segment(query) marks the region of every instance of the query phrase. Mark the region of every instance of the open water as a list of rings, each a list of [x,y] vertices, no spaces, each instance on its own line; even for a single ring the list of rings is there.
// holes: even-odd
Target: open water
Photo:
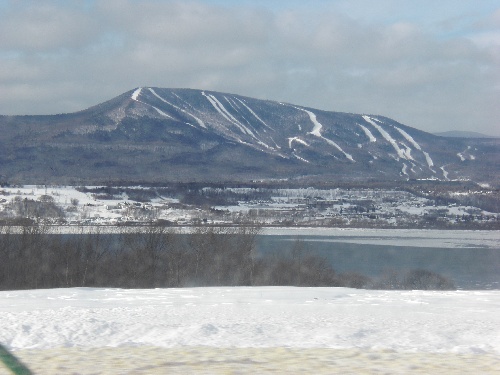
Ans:
[[[357,272],[372,277],[377,277],[389,271],[403,272],[412,269],[424,269],[438,273],[453,280],[458,289],[500,289],[500,233],[484,231],[394,231],[375,230],[327,231],[313,230],[290,231],[259,236],[257,248],[260,253],[291,251],[296,241],[300,241],[304,252],[323,257],[328,260],[336,272]]]

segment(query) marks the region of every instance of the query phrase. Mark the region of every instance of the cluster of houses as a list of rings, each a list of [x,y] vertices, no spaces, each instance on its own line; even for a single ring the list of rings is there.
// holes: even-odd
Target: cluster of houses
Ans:
[[[126,199],[117,200],[113,197],[104,200],[94,194],[80,195],[80,205],[76,198],[62,198],[62,194],[56,191],[50,202],[59,205],[65,213],[64,217],[46,218],[48,223],[76,225],[102,225],[135,224],[155,222],[171,225],[238,224],[257,223],[265,225],[344,226],[400,226],[429,227],[433,225],[442,226],[489,225],[494,222],[498,226],[500,222],[500,214],[487,212],[475,207],[460,206],[455,203],[445,203],[415,195],[405,191],[366,189],[357,191],[336,189],[330,190],[304,189],[272,190],[268,198],[245,199],[231,205],[213,206],[182,203],[174,197],[165,197],[143,202]],[[13,217],[13,212],[6,212],[10,202],[17,196],[18,192],[9,196],[0,196],[0,216]],[[45,190],[45,196],[51,193]],[[27,191],[28,196],[34,192]]]

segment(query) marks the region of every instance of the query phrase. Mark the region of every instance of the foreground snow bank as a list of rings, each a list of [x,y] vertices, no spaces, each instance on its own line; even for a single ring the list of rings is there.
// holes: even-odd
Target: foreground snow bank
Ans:
[[[0,292],[0,341],[12,350],[69,347],[97,348],[101,347],[144,346],[166,347],[201,346],[234,348],[255,347],[329,348],[343,349],[358,348],[404,352],[420,352],[487,353],[500,355],[500,291],[380,291],[339,288],[249,287],[217,287],[211,288],[161,289],[146,290],[81,288]]]
[[[326,374],[336,373],[349,374],[370,373],[405,374],[453,374],[470,373],[495,374],[500,365],[500,291],[464,291],[442,292],[418,291],[380,291],[333,288],[255,287],[136,290],[81,288],[0,292],[0,340],[37,374],[112,374],[123,373],[146,374],[157,373],[180,374],[196,373],[283,374],[307,373]],[[7,370],[0,365],[0,374],[7,374]]]

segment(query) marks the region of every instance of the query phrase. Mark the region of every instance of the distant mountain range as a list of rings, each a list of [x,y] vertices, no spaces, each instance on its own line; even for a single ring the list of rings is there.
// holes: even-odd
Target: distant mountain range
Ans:
[[[144,87],[132,90],[106,102],[76,113],[42,116],[0,116],[0,181],[9,183],[94,184],[129,182],[141,183],[186,182],[228,182],[264,180],[290,180],[307,182],[356,181],[403,181],[409,179],[466,180],[497,184],[500,180],[500,139],[446,138],[414,129],[382,116],[323,111],[298,105],[264,100],[210,91]]]
[[[444,131],[446,132],[441,132],[433,133],[434,135],[446,137],[465,138],[499,138],[494,136],[486,135],[481,133],[470,131]]]

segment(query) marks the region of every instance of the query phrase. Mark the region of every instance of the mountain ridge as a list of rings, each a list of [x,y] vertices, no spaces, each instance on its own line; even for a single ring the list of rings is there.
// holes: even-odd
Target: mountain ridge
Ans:
[[[494,136],[472,131],[465,131],[451,130],[453,131],[448,131],[433,133],[435,135],[446,137],[467,138],[500,138]]]
[[[402,181],[410,179],[469,180],[496,184],[500,178],[497,163],[500,147],[497,139],[447,139],[405,125],[384,116],[326,111],[298,105],[206,90],[141,87],[126,92],[107,101],[74,113],[34,116],[0,116],[0,181],[39,183],[98,183],[129,180],[138,182],[207,181],[248,181],[268,179],[300,179],[306,181],[361,181],[365,180]]]

